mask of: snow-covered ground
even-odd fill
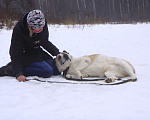
[[[103,86],[80,84],[54,84],[32,81],[24,82],[18,82],[15,78],[11,77],[0,77],[0,120],[150,120],[150,60],[150,53],[149,55],[150,47],[150,24],[139,24],[133,25],[129,24],[115,25],[105,24],[107,25],[97,25],[75,26],[49,26],[50,34],[50,39],[61,51],[66,50],[75,57],[92,54],[98,53],[121,58],[128,60],[135,67],[136,73],[138,80],[137,82],[131,82],[115,86]],[[6,64],[10,61],[9,54],[9,49],[12,30],[4,30],[0,30],[0,67]],[[65,79],[60,76],[54,76],[45,80],[53,80],[58,81]]]

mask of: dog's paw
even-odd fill
[[[107,83],[111,83],[112,81],[112,79],[110,78],[106,78],[105,81]]]
[[[73,78],[77,79],[78,77],[75,75],[66,75],[67,78]],[[80,77],[80,79],[81,79],[81,78]]]
[[[131,80],[134,82],[138,81],[137,80],[137,78]]]
[[[111,83],[115,81],[117,79],[115,78],[106,78],[105,81],[107,83]]]
[[[73,78],[72,75],[66,75],[67,78]]]

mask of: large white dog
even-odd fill
[[[68,53],[64,51],[56,56],[55,61],[55,63],[57,67],[60,72],[64,72],[65,70],[66,77],[71,78],[81,78],[79,79],[90,77],[99,77],[101,78],[106,77],[105,82],[110,83],[110,82],[114,82],[117,79],[129,76],[130,77],[134,80],[132,81],[136,81],[137,79],[135,75],[135,70],[131,64],[127,61],[122,59],[111,57],[99,54],[95,54],[87,56],[79,57],[80,58],[75,58],[71,55]]]

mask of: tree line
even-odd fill
[[[115,23],[123,23],[144,22],[149,22],[150,20],[150,0],[1,0],[0,3],[0,20],[15,20],[19,19],[20,15],[26,12],[28,12],[34,9],[39,9],[43,11],[48,22],[54,24],[85,24],[104,23],[108,22]]]

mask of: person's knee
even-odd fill
[[[46,68],[43,72],[43,78],[48,78],[52,76],[53,74],[53,69],[51,68],[47,69]]]

